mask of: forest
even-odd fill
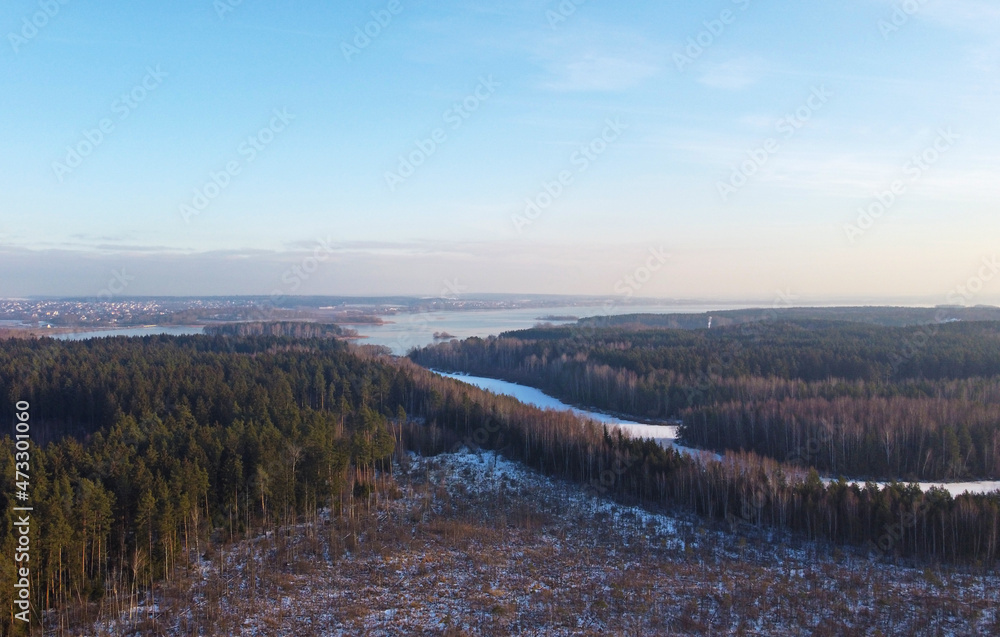
[[[920,307],[893,307],[877,306],[855,307],[786,307],[777,305],[771,308],[753,308],[715,311],[700,313],[672,313],[603,315],[587,317],[578,321],[580,326],[605,327],[638,326],[685,329],[698,329],[707,327],[710,317],[714,327],[722,327],[767,321],[793,322],[812,321],[843,322],[900,327],[937,324],[961,321],[1000,321],[1000,308],[992,306],[941,306],[932,308]],[[791,301],[778,295],[778,303]],[[544,318],[540,320],[556,320],[551,318]]]
[[[877,479],[924,480],[996,479],[1000,476],[1000,322],[959,322],[901,327],[837,321],[765,321],[695,330],[655,327],[660,317],[616,317],[617,326],[590,321],[563,327],[545,327],[434,345],[411,353],[411,359],[427,367],[491,376],[538,387],[568,402],[645,419],[682,419],[682,439],[686,445],[713,450],[749,451],[782,461],[802,460],[802,449],[810,447],[806,464],[827,475]]]
[[[33,431],[31,500],[38,524],[32,526],[32,587],[36,621],[64,626],[133,604],[138,595],[186,569],[210,547],[257,535],[329,511],[332,516],[352,516],[391,495],[393,465],[407,452],[431,455],[467,448],[492,449],[543,474],[585,485],[594,494],[656,509],[700,516],[725,528],[773,528],[809,539],[853,545],[880,558],[995,565],[1000,547],[1000,494],[957,496],[894,483],[885,487],[822,483],[817,472],[774,461],[751,451],[725,453],[721,461],[683,455],[650,442],[628,439],[564,412],[541,411],[436,375],[405,359],[392,358],[379,348],[353,346],[338,339],[215,335],[208,336],[113,338],[72,341],[13,339],[0,342],[0,413],[13,414],[19,401],[30,402]],[[0,552],[14,554],[14,448],[8,435],[0,446]],[[12,608],[13,562],[4,559],[0,568],[0,594],[5,608]],[[12,632],[12,614],[0,620],[4,633]]]
[[[225,323],[209,325],[204,328],[204,332],[209,335],[236,336],[286,336],[300,338],[354,338],[358,336],[357,330],[341,327],[335,324],[327,324],[308,321],[253,321],[249,322]]]

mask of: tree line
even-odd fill
[[[994,564],[1000,547],[1000,494],[952,497],[941,490],[922,493],[913,487],[824,485],[815,474],[749,453],[727,453],[721,462],[682,455],[647,441],[633,440],[565,412],[542,411],[436,375],[407,360],[335,340],[278,337],[154,336],[81,341],[11,340],[0,342],[0,411],[11,414],[18,400],[31,402],[33,429],[48,439],[32,450],[32,504],[36,507],[32,562],[34,607],[55,622],[67,608],[87,612],[128,601],[197,561],[208,545],[250,536],[327,510],[344,516],[383,497],[391,477],[391,458],[407,451],[432,454],[479,447],[497,450],[544,473],[585,484],[595,494],[674,511],[696,513],[726,524],[771,527],[811,538],[861,545],[886,556]],[[13,453],[9,436],[0,448],[0,552],[13,555]],[[0,594],[5,608],[12,608],[13,562],[0,561]],[[12,613],[0,622],[10,632]]]
[[[809,440],[835,438],[839,446],[828,445],[810,457],[810,464],[825,473],[892,479],[1000,479],[1000,322],[953,323],[937,326],[932,338],[926,338],[926,327],[887,327],[863,324],[806,321],[797,323],[763,322],[700,330],[660,328],[637,324],[605,327],[593,322],[568,327],[545,327],[434,345],[411,353],[411,358],[425,366],[501,378],[538,387],[568,402],[646,419],[683,419],[682,439],[690,445],[719,450],[748,450],[780,460],[791,459]]]
[[[325,506],[339,511],[356,497],[371,498],[379,472],[395,448],[399,421],[404,379],[396,368],[350,352],[343,343],[329,340],[296,341],[270,337],[238,339],[205,336],[175,339],[161,336],[138,339],[115,338],[76,342],[19,339],[0,342],[0,412],[11,413],[16,400],[30,402],[35,445],[31,452],[32,564],[34,607],[41,610],[132,598],[201,554],[212,538],[239,538],[279,524],[288,524]],[[13,445],[7,436],[0,450],[0,511],[0,551],[13,556]],[[12,560],[2,561],[0,588],[9,608],[14,574]],[[8,615],[3,630],[12,626]]]
[[[428,417],[429,426],[409,427],[405,446],[431,454],[473,444],[502,450],[506,455],[544,473],[587,484],[592,492],[634,503],[652,505],[675,511],[693,512],[729,525],[785,530],[812,539],[867,547],[874,555],[939,561],[996,564],[1000,549],[1000,491],[985,495],[965,494],[955,497],[943,489],[922,490],[917,486],[893,482],[883,487],[871,482],[861,486],[840,481],[824,484],[815,469],[807,470],[748,452],[725,451],[718,462],[710,457],[684,455],[648,440],[631,439],[591,421],[582,422],[566,412],[542,411],[501,396],[441,378],[416,367],[414,377],[431,389],[417,408]]]
[[[208,325],[204,330],[207,335],[240,336],[286,336],[298,338],[353,338],[358,336],[357,330],[341,327],[335,324],[306,321],[249,321],[247,322],[236,322]]]

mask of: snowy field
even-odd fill
[[[701,528],[699,522],[613,503],[582,486],[552,480],[491,453],[462,452],[429,458],[408,456],[397,466],[394,493],[367,511],[332,520],[326,517],[210,551],[186,576],[158,588],[156,596],[127,615],[85,634],[118,635],[377,636],[412,635],[651,635],[758,634],[775,635],[1000,635],[1000,580],[994,575],[905,568],[857,554],[752,531],[740,534]]]

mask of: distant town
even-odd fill
[[[599,305],[609,300],[593,297],[484,295],[470,298],[373,297],[285,297],[281,298],[236,296],[228,297],[126,297],[118,299],[84,298],[50,298],[0,299],[0,330],[51,330],[57,332],[108,329],[149,325],[198,325],[228,322],[268,320],[324,320],[346,325],[379,324],[390,321],[393,314],[450,311],[471,311]]]

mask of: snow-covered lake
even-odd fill
[[[495,393],[514,397],[523,403],[544,409],[569,410],[579,415],[620,428],[634,437],[651,438],[661,445],[672,447],[686,454],[707,454],[708,452],[693,449],[677,444],[678,430],[677,425],[652,425],[630,421],[606,414],[575,408],[535,388],[496,379],[453,373],[447,373],[434,370],[439,375],[457,380]],[[917,483],[925,491],[932,487],[944,488],[953,495],[959,495],[967,491],[971,493],[984,493],[1000,490],[1000,481],[975,481],[955,483],[931,482]],[[863,486],[864,481],[847,480]],[[836,481],[836,478],[824,478],[824,482]],[[887,482],[877,482],[881,487]],[[709,454],[717,458],[717,454]]]

